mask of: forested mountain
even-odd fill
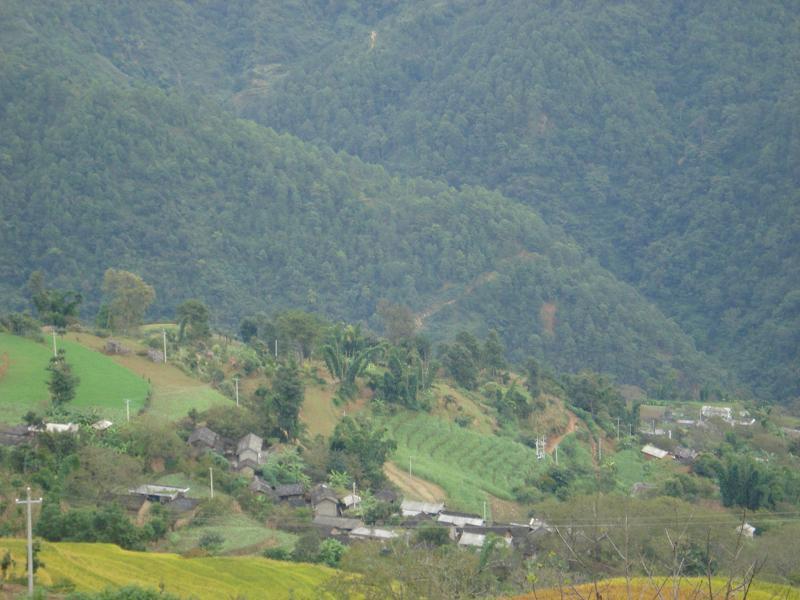
[[[0,252],[13,258],[0,264],[0,305],[23,306],[22,285],[30,270],[44,267],[55,285],[79,287],[95,308],[100,275],[109,265],[134,270],[156,285],[160,315],[188,296],[202,296],[228,324],[249,312],[298,305],[348,319],[371,319],[380,297],[410,305],[433,332],[462,328],[499,329],[517,359],[531,352],[561,369],[595,368],[653,388],[656,381],[700,384],[722,380],[717,370],[680,328],[758,387],[765,397],[796,395],[800,321],[797,202],[797,11],[792,4],[581,3],[555,5],[524,2],[188,2],[42,3],[13,1],[0,6],[0,132]],[[327,149],[328,145],[384,166],[380,169]],[[639,288],[678,323],[644,301]],[[276,135],[264,124],[305,139]]]
[[[308,144],[147,86],[115,89],[101,82],[82,88],[27,67],[6,63],[2,71],[2,173],[0,246],[6,259],[0,268],[4,301],[20,303],[26,276],[36,267],[46,270],[54,285],[79,288],[95,309],[103,270],[111,265],[136,271],[157,288],[159,315],[169,315],[183,298],[198,296],[208,302],[222,321],[234,324],[243,314],[299,306],[350,319],[371,319],[380,298],[409,305],[443,328],[496,326],[513,343],[518,359],[531,352],[562,368],[590,367],[618,374],[622,380],[648,384],[674,377],[686,385],[712,382],[717,375],[677,328],[630,288],[618,282],[571,243],[552,231],[533,213],[493,192],[469,187],[459,191],[440,183],[390,177],[380,168]],[[451,316],[461,309],[475,316],[469,324]],[[539,318],[546,302],[558,311],[552,317]]]
[[[311,140],[320,140],[398,171],[493,187],[539,210],[548,221],[561,224],[608,268],[643,291],[693,335],[702,348],[720,355],[763,392],[789,398],[800,391],[797,367],[800,332],[800,223],[798,188],[800,180],[800,39],[797,35],[800,5],[792,2],[589,2],[553,4],[520,0],[513,2],[406,3],[405,9],[376,25],[373,46],[365,39],[338,43],[331,62],[309,58],[271,88],[261,101],[254,95],[245,113]]]

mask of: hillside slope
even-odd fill
[[[585,367],[616,373],[624,382],[644,384],[671,378],[688,385],[719,381],[720,375],[681,332],[631,288],[619,283],[557,230],[549,229],[535,213],[481,188],[454,189],[440,183],[389,177],[382,169],[330,151],[318,150],[297,140],[146,86],[112,87],[101,82],[78,87],[55,73],[8,61],[0,67],[1,104],[0,179],[0,249],[9,259],[0,264],[0,289],[5,307],[21,306],[24,281],[31,269],[43,268],[56,286],[76,286],[86,297],[89,311],[97,307],[102,271],[110,266],[137,271],[158,290],[154,313],[165,317],[186,297],[200,297],[212,306],[221,323],[235,324],[244,314],[298,306],[349,320],[370,320],[381,297],[404,303],[419,311],[458,290],[480,281],[473,293],[460,296],[450,308],[468,310],[472,320],[432,318],[433,332],[496,327],[510,342],[516,359],[532,353],[565,371]],[[560,306],[557,324],[538,318],[544,302]]]
[[[400,172],[490,187],[537,209],[548,222],[560,224],[608,268],[650,297],[706,350],[718,354],[765,394],[789,399],[800,392],[796,368],[800,338],[800,197],[800,133],[797,128],[800,91],[797,2],[711,2],[693,6],[680,2],[564,3],[549,6],[527,1],[475,3],[411,2],[374,25],[374,44],[367,44],[367,34],[344,38],[327,50],[324,62],[309,55],[266,90],[249,95],[244,114],[312,141],[326,143]]]

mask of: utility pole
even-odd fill
[[[42,504],[42,498],[35,500],[31,500],[31,487],[26,487],[26,500],[15,499],[16,504],[27,504],[27,550],[28,572],[28,592],[30,597],[33,597],[33,553],[32,530],[32,525],[31,504]]]
[[[276,360],[278,357],[278,341],[279,340],[275,339],[274,348],[274,352]]]
[[[598,456],[599,462],[603,463],[602,462],[602,438],[598,436]]]
[[[556,446],[555,449],[554,453],[555,457],[555,463],[557,467],[558,465],[558,446]]]
[[[210,498],[213,499],[214,497],[214,490],[213,471],[213,467],[209,467],[210,485]]]
[[[237,376],[235,379],[234,377],[235,388],[235,392],[236,406],[239,407],[239,385],[238,387],[239,380]]]
[[[165,329],[162,329],[163,348],[164,358],[164,362],[166,365],[167,361],[167,346],[166,333]]]
[[[125,399],[126,407],[126,416],[127,422],[130,422],[130,399]]]
[[[620,438],[620,419],[621,418],[617,417],[617,440],[621,439]]]
[[[53,349],[53,353],[54,357],[57,357],[56,333],[55,327],[53,327],[52,332]]]
[[[409,476],[411,479],[412,475],[412,459],[410,455],[409,457]]]
[[[487,507],[485,499],[483,502],[483,518],[484,524],[486,523],[487,513]]]

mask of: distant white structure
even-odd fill
[[[483,534],[464,532],[460,537],[458,541],[458,546],[482,547],[484,544],[486,536]]]
[[[750,538],[754,538],[756,528],[749,523],[745,522],[745,523],[736,528],[736,532],[741,534],[746,537]]]
[[[438,515],[437,522],[440,523],[450,525],[461,528],[468,525],[483,527],[485,523],[484,519],[477,515],[462,513],[446,512],[442,512]]]
[[[362,527],[356,527],[349,532],[349,537],[356,539],[365,539],[390,540],[399,537],[398,534],[393,531],[385,529]]]
[[[647,456],[659,459],[662,459],[668,456],[669,452],[650,444],[647,444],[641,448],[641,452]]]
[[[731,421],[733,418],[732,408],[728,407],[717,407],[704,405],[701,409],[701,414],[703,418],[721,418],[726,421]]]
[[[437,515],[444,510],[444,503],[436,503],[422,502],[407,500],[403,500],[401,504],[401,511],[403,516],[416,516],[421,514],[432,515]]]
[[[77,433],[79,430],[79,425],[72,423],[63,424],[59,423],[46,423],[44,426],[44,431],[51,433]],[[32,426],[28,430],[35,432],[41,431],[43,429]]]
[[[104,431],[108,429],[113,426],[113,422],[107,419],[103,419],[96,422],[92,424],[92,428],[98,431]]]

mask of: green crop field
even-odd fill
[[[123,420],[125,413],[125,398],[130,400],[132,414],[144,406],[149,386],[146,380],[115,363],[111,358],[71,340],[58,339],[58,347],[66,350],[66,359],[80,379],[75,398],[69,405],[74,409],[95,409],[103,416],[116,421]],[[0,333],[0,405],[4,421],[19,421],[27,411],[41,409],[50,401],[47,387],[48,373],[46,368],[52,355],[52,346],[47,343],[40,343],[21,337]]]
[[[213,600],[221,598],[320,598],[318,587],[336,571],[321,566],[275,561],[254,557],[222,557],[184,558],[175,554],[131,552],[109,544],[65,543],[43,543],[40,556],[45,566],[36,574],[39,585],[73,586],[80,591],[97,591],[113,586],[136,585],[156,589],[162,587],[167,592],[184,597]],[[13,577],[24,577],[25,561],[25,541],[16,539],[0,539],[0,554],[9,549],[16,564],[13,571]]]
[[[484,435],[461,427],[451,422],[425,414],[415,413],[405,413],[384,420],[384,424],[399,446],[392,460],[406,470],[411,459],[412,474],[436,483],[444,489],[448,497],[448,507],[475,512],[482,512],[487,493],[506,500],[514,500],[512,490],[516,485],[521,485],[528,474],[541,472],[549,463],[549,459],[538,461],[533,449],[512,440],[491,435]]]
[[[203,535],[211,533],[220,535],[223,540],[220,550],[222,554],[235,553],[254,552],[269,547],[280,547],[288,551],[293,550],[297,535],[265,527],[247,515],[239,513],[233,513],[210,518],[207,523],[180,528],[168,534],[165,550],[182,553],[198,546]]]

